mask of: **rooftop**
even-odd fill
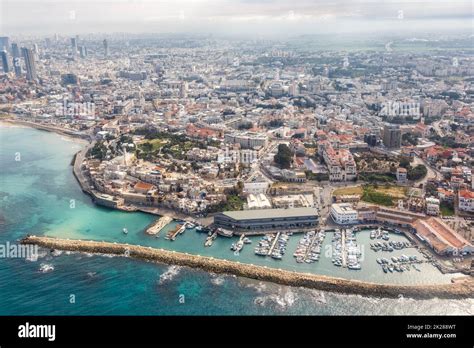
[[[235,211],[231,211],[223,212],[222,214],[233,219],[238,220],[254,219],[269,218],[286,218],[308,216],[317,216],[317,210],[313,208],[304,207],[302,208],[280,209],[269,209],[251,210]]]

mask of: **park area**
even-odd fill
[[[359,195],[362,201],[375,204],[387,206],[392,206],[396,205],[399,199],[404,199],[408,198],[408,189],[407,187],[391,185],[363,185],[361,186],[357,186],[341,188],[337,189],[333,192],[333,196],[354,195]]]

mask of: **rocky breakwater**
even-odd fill
[[[60,239],[47,237],[29,236],[21,241],[25,244],[32,244],[47,248],[82,252],[117,255],[170,264],[202,269],[209,272],[231,274],[242,277],[272,282],[288,286],[303,287],[335,292],[368,296],[397,298],[401,296],[414,298],[425,299],[436,297],[441,298],[474,298],[474,278],[470,277],[459,278],[449,284],[425,285],[403,285],[379,284],[306,273],[302,273],[241,263],[237,262],[153,248],[134,245],[91,241]]]

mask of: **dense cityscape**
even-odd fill
[[[472,314],[474,280],[474,69],[472,33],[441,32],[346,34],[309,34],[278,38],[256,35],[250,38],[218,33],[140,33],[118,32],[35,34],[14,33],[0,36],[0,163],[2,167],[0,186],[0,255],[9,243],[40,247],[40,253],[22,261],[8,259],[2,279],[24,272],[22,283],[11,307],[0,301],[0,314],[104,315],[337,314]],[[76,291],[86,299],[81,310],[49,300],[35,308],[25,285],[30,277],[60,298]],[[405,298],[427,301],[422,307],[403,302]],[[131,300],[116,290],[129,289]],[[69,290],[66,277],[80,290]],[[206,302],[215,297],[215,308]],[[57,293],[48,285],[57,284]]]

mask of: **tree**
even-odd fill
[[[105,145],[103,141],[98,141],[90,151],[89,154],[92,158],[95,158],[101,160],[105,159],[107,152],[108,148]]]
[[[402,142],[405,144],[409,144],[414,146],[418,145],[418,138],[415,134],[411,133],[404,133],[402,136]]]
[[[274,161],[279,167],[283,169],[287,169],[291,167],[292,157],[293,157],[293,153],[290,149],[286,144],[280,144],[278,147],[278,151],[276,155],[274,157]]]
[[[410,167],[410,162],[409,158],[405,157],[407,156],[401,156],[399,162],[399,166],[404,168],[407,169]]]
[[[419,180],[423,178],[427,175],[427,170],[426,166],[420,164],[415,167],[410,167],[407,172],[407,178],[410,180],[415,180],[413,181]]]

